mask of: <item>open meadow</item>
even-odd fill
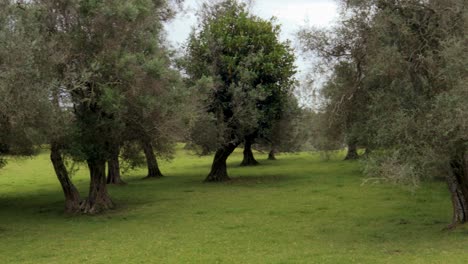
[[[143,169],[124,173],[125,186],[110,186],[110,193],[117,205],[116,209],[97,216],[70,216],[63,213],[63,195],[48,158],[48,151],[32,159],[11,160],[0,172],[0,263],[244,263],[468,263],[468,229],[463,227],[450,231],[442,231],[450,222],[451,210],[449,194],[443,182],[426,183],[415,192],[396,186],[385,184],[362,185],[363,179],[357,162],[344,162],[340,156],[325,162],[318,154],[304,153],[279,156],[277,161],[265,161],[265,154],[255,153],[262,165],[249,168],[238,167],[242,157],[241,150],[236,151],[228,161],[230,175],[234,180],[224,183],[202,183],[209,170],[212,157],[199,157],[179,147],[173,162],[160,162],[166,178],[154,180],[141,180],[145,174]],[[89,179],[87,171],[83,168],[72,177],[85,198]]]

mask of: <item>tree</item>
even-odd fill
[[[29,35],[39,36],[39,32],[31,24],[31,18],[23,6],[12,1],[1,0],[0,5],[0,167],[7,162],[1,157],[6,154],[11,155],[23,155],[27,156],[34,155],[37,151],[37,147],[45,141],[44,129],[49,119],[50,106],[47,97],[47,91],[43,89],[39,73],[35,67],[35,53],[38,47],[29,42]]]
[[[90,86],[83,95],[78,93],[78,99],[86,99],[85,103],[78,103],[78,117],[80,112],[84,113],[83,118],[77,118],[83,123],[77,126],[90,132],[83,145],[91,172],[96,171],[96,178],[100,181],[104,162],[112,156],[112,146],[120,143],[123,132],[133,129],[142,128],[135,135],[139,137],[148,160],[149,176],[154,177],[161,176],[153,152],[155,134],[162,138],[162,133],[149,133],[156,128],[161,130],[163,118],[170,118],[160,106],[165,104],[163,94],[168,90],[175,90],[172,84],[163,81],[169,73],[164,51],[160,44],[161,40],[162,25],[161,21],[168,18],[166,12],[166,1],[124,1],[117,3],[89,4],[84,11],[85,19],[91,13],[88,26],[92,28],[92,32],[103,32],[90,38],[86,36],[85,43],[90,45],[88,50],[96,52],[88,65],[93,68],[91,80],[87,82]],[[128,113],[136,113],[132,118],[136,119],[140,126],[130,120]],[[90,87],[96,96],[91,97],[87,94]],[[104,137],[97,141],[93,141],[96,137],[97,133]],[[160,118],[155,119],[155,112]],[[167,105],[172,102],[166,99]],[[87,134],[80,132],[81,137]]]
[[[2,98],[0,104],[0,145],[2,154],[32,155],[37,145],[47,143],[51,145],[51,160],[65,195],[66,212],[96,213],[114,206],[106,190],[105,163],[109,164],[109,182],[122,183],[119,173],[119,152],[129,120],[127,115],[142,97],[152,101],[152,108],[146,105],[136,111],[158,112],[159,117],[140,115],[140,123],[152,117],[151,124],[158,122],[160,132],[163,126],[168,134],[169,124],[177,123],[162,105],[174,107],[181,104],[180,96],[175,96],[178,92],[178,73],[169,69],[168,53],[162,45],[162,22],[173,17],[172,1],[77,1],[38,0],[25,2],[2,1],[0,37],[0,66],[2,70],[0,77],[0,94]],[[88,198],[82,203],[77,191],[70,178],[64,162],[65,154],[78,161],[86,161],[90,172],[90,189]],[[163,151],[164,147],[172,143],[166,143],[164,133],[146,133],[143,137],[158,143],[158,150]]]
[[[36,5],[16,3],[9,1],[3,1],[1,9],[1,32],[0,43],[5,44],[0,49],[4,52],[0,57],[2,71],[3,75],[0,79],[2,95],[0,97],[6,101],[0,102],[2,121],[0,141],[2,146],[1,152],[12,155],[33,155],[35,146],[49,142],[51,143],[51,160],[65,196],[65,212],[74,212],[78,210],[81,201],[79,193],[71,181],[63,161],[62,150],[64,143],[64,124],[70,121],[68,112],[59,110],[61,88],[57,83],[56,59],[62,54],[58,48],[52,55],[43,45],[49,40],[50,25],[41,20],[41,11]]]
[[[297,99],[295,95],[292,94],[287,97],[283,98],[282,109],[278,117],[272,121],[271,127],[267,129],[263,129],[257,140],[257,147],[268,152],[268,160],[276,160],[276,154],[281,152],[288,153],[310,150],[309,142],[311,138],[311,126],[314,122],[311,116],[312,113],[310,109],[300,107]]]
[[[186,129],[184,129],[183,120],[188,113],[186,103],[187,92],[184,89],[179,72],[170,68],[170,60],[167,52],[164,47],[155,47],[155,51],[152,55],[151,61],[148,61],[147,70],[151,67],[151,69],[147,74],[149,78],[144,79],[138,82],[126,95],[126,106],[127,112],[124,116],[125,130],[123,137],[126,140],[132,141],[140,145],[145,157],[148,170],[147,178],[159,178],[163,176],[159,168],[155,153],[156,151],[161,157],[168,158],[172,156],[176,141],[184,137]],[[146,59],[150,60],[148,54]]]
[[[58,66],[51,70],[56,73],[58,85],[66,89],[61,93],[68,96],[73,110],[73,121],[70,125],[70,142],[65,151],[76,160],[86,161],[90,172],[90,188],[88,198],[81,205],[80,210],[86,213],[96,213],[113,207],[113,203],[106,190],[105,163],[111,161],[110,172],[118,172],[118,160],[119,146],[122,142],[127,119],[125,115],[129,110],[128,95],[144,86],[154,90],[154,79],[158,77],[154,72],[154,65],[160,57],[159,52],[160,33],[162,29],[161,21],[167,18],[167,1],[121,1],[117,2],[101,1],[65,1],[43,0],[34,2],[39,8],[39,12],[44,18],[42,22],[46,33],[50,35],[43,48],[51,55],[53,49],[63,50],[59,63],[49,62]],[[119,180],[111,177],[111,183]]]
[[[226,160],[235,149],[245,138],[256,134],[261,124],[271,112],[276,111],[269,101],[273,101],[277,94],[287,94],[293,83],[292,77],[294,73],[294,57],[287,43],[283,43],[278,40],[279,28],[272,20],[266,21],[248,13],[246,5],[235,1],[228,0],[211,5],[205,4],[201,13],[198,29],[193,31],[187,45],[186,71],[194,84],[205,76],[211,79],[212,85],[206,100],[207,112],[214,116],[219,140],[211,170],[205,181],[222,181],[229,180],[226,164]]]
[[[319,59],[316,68],[326,68],[317,71],[321,73],[331,72],[319,93],[323,104],[320,110],[328,114],[328,121],[323,130],[330,140],[341,140],[348,146],[348,152],[345,159],[350,160],[359,158],[357,151],[358,145],[370,147],[366,137],[370,136],[366,132],[367,128],[365,124],[368,117],[367,104],[369,99],[368,90],[363,89],[363,81],[366,77],[365,72],[368,66],[367,56],[370,28],[369,20],[372,15],[372,6],[364,4],[352,8],[343,1],[344,5],[339,22],[330,29],[304,28],[298,33],[304,52],[315,54]]]
[[[375,117],[368,122],[378,130],[375,144],[387,148],[391,155],[384,155],[392,157],[400,175],[395,176],[413,179],[426,178],[442,172],[445,174],[452,197],[453,213],[453,225],[466,222],[468,218],[467,202],[468,196],[466,163],[467,142],[467,124],[468,102],[466,81],[468,76],[468,55],[467,44],[468,8],[465,1],[409,1],[390,3],[380,2],[374,3],[379,10],[373,19],[375,26],[372,39],[374,47],[371,55],[374,73],[368,81],[369,86],[378,87],[372,94],[373,99],[372,112]],[[380,31],[381,27],[388,28],[385,32]],[[377,78],[385,81],[378,82]]]
[[[453,212],[452,226],[468,221],[467,161],[468,101],[466,81],[468,76],[468,52],[467,48],[468,8],[465,0],[435,1],[420,1],[416,0],[390,1],[369,0],[367,1],[343,1],[346,8],[343,15],[352,20],[365,21],[367,28],[365,35],[357,35],[349,40],[365,43],[365,63],[362,72],[359,89],[367,96],[364,128],[359,134],[375,149],[367,162],[366,169],[368,173],[397,182],[406,182],[417,184],[420,180],[432,177],[438,174],[444,174],[452,196]],[[340,72],[335,68],[333,78],[340,77]],[[348,59],[339,59],[339,64],[348,64]],[[355,90],[349,95],[355,98],[359,91]],[[341,28],[345,28],[351,24],[341,23]],[[352,114],[351,110],[346,110],[346,115]]]

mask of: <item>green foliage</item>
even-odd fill
[[[353,141],[363,146],[377,149],[375,158],[369,160],[367,170],[377,177],[392,178],[399,182],[406,177],[408,182],[417,183],[419,179],[443,175],[451,175],[449,164],[458,148],[467,142],[468,92],[466,82],[468,74],[467,67],[467,32],[468,10],[465,2],[460,0],[423,2],[410,0],[398,2],[368,0],[370,1],[345,1],[342,17],[337,26],[330,31],[303,30],[300,35],[306,50],[311,50],[320,55],[333,72],[327,81],[322,93],[326,104],[322,110],[331,122],[323,130],[338,142]]]
[[[293,64],[294,58],[290,44],[280,42],[278,38],[280,28],[273,20],[267,21],[250,14],[245,5],[236,1],[227,0],[211,5],[205,5],[200,16],[199,26],[192,33],[187,44],[187,53],[184,65],[192,84],[204,77],[210,77],[213,81],[213,88],[209,93],[206,103],[207,110],[217,118],[216,125],[219,129],[221,144],[233,141],[241,142],[245,136],[254,133],[263,128],[271,128],[271,122],[279,115],[283,98],[290,92],[294,83],[293,75],[295,71]]]
[[[369,140],[372,136],[372,130],[366,123],[370,114],[368,110],[369,90],[363,86],[363,80],[367,77],[368,61],[368,53],[370,29],[369,22],[372,12],[364,3],[360,8],[349,8],[353,1],[343,1],[344,5],[339,21],[330,29],[304,28],[298,33],[304,51],[313,54],[319,58],[314,66],[320,75],[316,77],[325,81],[319,92],[317,103],[319,110],[323,115],[323,122],[319,122],[321,129],[319,136],[324,144],[320,144],[321,149],[326,150],[341,149],[344,144],[353,145],[358,144],[365,147],[373,147]]]
[[[309,109],[299,107],[296,97],[292,94],[283,98],[282,101],[281,111],[275,119],[271,120],[269,125],[265,125],[258,133],[256,142],[257,144],[257,148],[267,151],[275,150],[273,152],[291,152],[308,151],[313,149],[311,144],[313,135],[312,129],[315,124],[314,113]]]
[[[23,155],[33,155],[36,151],[36,146],[44,142],[45,138],[44,130],[50,117],[50,111],[47,90],[43,89],[43,82],[35,63],[36,53],[39,49],[40,35],[32,15],[25,8],[10,1],[1,0],[0,13],[0,154]],[[37,38],[35,42],[30,42],[31,38]]]
[[[372,64],[381,76],[369,75],[368,83],[377,87],[376,91],[372,93],[373,101],[372,110],[374,116],[368,124],[377,128],[376,145],[398,149],[394,154],[402,167],[411,166],[419,177],[432,177],[441,175],[449,175],[449,163],[460,144],[466,144],[468,103],[466,82],[468,75],[467,61],[468,49],[460,47],[458,43],[467,41],[466,27],[468,10],[462,1],[448,1],[455,9],[446,9],[446,3],[429,2],[427,6],[408,1],[408,5],[398,6],[396,10],[392,5],[384,6],[374,19],[377,28],[385,27],[392,30],[374,32],[376,40],[374,44],[385,49],[387,54],[384,58],[375,48],[371,50]],[[453,51],[457,56],[450,55]],[[387,59],[393,57],[392,61]]]
[[[212,153],[216,151],[219,147],[218,142],[222,141],[216,137],[218,137],[218,133],[221,129],[216,126],[216,119],[213,115],[208,113],[208,114],[201,115],[197,118],[192,127],[190,133],[190,142],[194,145],[189,147],[193,148],[199,155],[207,155]]]
[[[40,76],[42,88],[46,93],[45,99],[52,95],[53,114],[50,121],[49,139],[61,141],[67,152],[78,160],[85,160],[90,158],[107,159],[112,144],[117,144],[125,140],[134,140],[128,134],[149,138],[161,153],[170,153],[173,146],[172,131],[180,127],[175,125],[180,118],[180,113],[170,108],[182,105],[184,93],[179,93],[182,86],[177,72],[170,69],[169,51],[162,47],[162,20],[169,19],[169,1],[70,1],[40,0],[29,4],[25,10],[34,20],[30,26],[41,34],[30,36],[27,43],[36,43],[38,49],[34,51],[34,66]]]

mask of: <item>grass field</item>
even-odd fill
[[[238,166],[241,158],[240,152],[236,152],[229,160],[229,172],[234,181],[221,184],[201,183],[209,169],[211,157],[198,157],[179,149],[175,161],[162,163],[162,170],[168,176],[159,180],[142,180],[144,169],[124,174],[127,186],[110,186],[110,193],[119,208],[98,216],[67,216],[62,213],[62,194],[46,152],[36,158],[12,161],[0,171],[0,263],[246,263],[468,263],[468,228],[463,227],[451,232],[441,230],[450,222],[451,210],[449,196],[444,183],[427,183],[414,193],[397,186],[383,184],[362,186],[363,177],[356,162],[344,162],[338,158],[325,162],[316,154],[279,155],[279,161],[265,161],[265,154],[257,156],[262,165],[254,168],[242,168]],[[80,170],[73,179],[85,197],[87,190],[86,170]]]

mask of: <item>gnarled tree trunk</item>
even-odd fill
[[[65,198],[65,213],[75,213],[79,212],[81,200],[80,195],[78,191],[72,182],[70,178],[62,157],[60,145],[55,142],[51,142],[51,149],[50,158],[54,168],[57,177],[61,185]]]
[[[148,174],[146,178],[152,179],[156,178],[160,178],[164,176],[163,175],[160,170],[158,164],[152,145],[150,141],[143,141],[142,144],[143,150],[146,158],[148,170]]]
[[[450,166],[452,171],[447,178],[448,185],[451,195],[453,210],[453,214],[452,225],[449,227],[454,227],[459,224],[462,224],[468,222],[468,155],[462,146],[452,158],[450,162]]]
[[[274,148],[271,148],[271,149],[268,155],[268,160],[276,160],[276,155],[275,157],[276,152]]]
[[[254,166],[259,164],[256,160],[253,154],[252,149],[253,140],[251,138],[247,137],[245,138],[243,156],[243,160],[240,165],[241,166]]]
[[[107,162],[108,166],[107,184],[110,184],[123,185],[126,183],[121,179],[119,158],[120,148],[118,144],[116,144],[112,146],[111,155]]]
[[[347,154],[345,158],[345,160],[355,160],[359,158],[359,156],[357,152],[357,144],[353,142],[348,144],[348,150]]]
[[[211,170],[209,174],[205,180],[205,182],[221,182],[230,180],[230,179],[227,173],[227,166],[226,162],[228,157],[230,156],[237,146],[237,144],[232,143],[226,144],[228,145],[223,146],[216,151],[212,165]]]
[[[83,213],[90,214],[95,214],[115,207],[107,191],[106,179],[105,172],[105,159],[88,159],[87,162],[90,173],[90,186],[89,195],[85,202],[82,205],[81,209]]]

